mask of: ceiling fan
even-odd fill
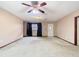
[[[42,2],[40,5],[38,1],[31,1],[31,4],[33,5],[25,4],[27,3],[23,3],[21,4],[29,7],[33,7],[33,9],[29,10],[28,13],[32,12],[35,8],[36,9],[42,13],[45,13],[45,11],[41,10],[40,7],[42,7],[48,4],[46,2]]]

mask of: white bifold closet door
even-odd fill
[[[53,37],[54,35],[53,28],[53,24],[48,24],[48,37]]]
[[[79,46],[79,17],[77,20],[77,42]]]

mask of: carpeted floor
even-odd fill
[[[3,56],[8,57],[72,57],[70,56],[74,57],[79,56],[79,46],[75,46],[64,41],[55,37],[50,38],[44,37],[43,38],[39,37],[26,37],[20,40],[5,47],[0,49],[0,56],[3,57]]]

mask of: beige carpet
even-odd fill
[[[52,56],[57,57],[66,57],[67,56],[68,57],[73,56],[71,57],[78,56],[79,56],[79,47],[77,46],[72,45],[60,39],[53,37],[54,38],[49,38],[43,37],[45,38],[37,37],[26,37],[14,43],[9,45],[4,48],[0,49],[0,56],[3,57],[3,56],[10,57],[54,57]]]

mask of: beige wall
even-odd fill
[[[57,36],[72,43],[74,43],[74,17],[79,16],[79,11],[76,11],[66,16],[55,23],[54,25],[55,31],[54,29],[55,35],[56,36]]]
[[[44,36],[48,36],[48,23],[46,22],[42,22],[42,35]]]
[[[23,37],[23,24],[22,26],[23,23],[24,22],[17,17],[6,11],[2,9],[0,9],[0,47],[6,44],[21,38]]]
[[[23,36],[26,37],[27,35],[27,22],[25,21],[23,21]]]

